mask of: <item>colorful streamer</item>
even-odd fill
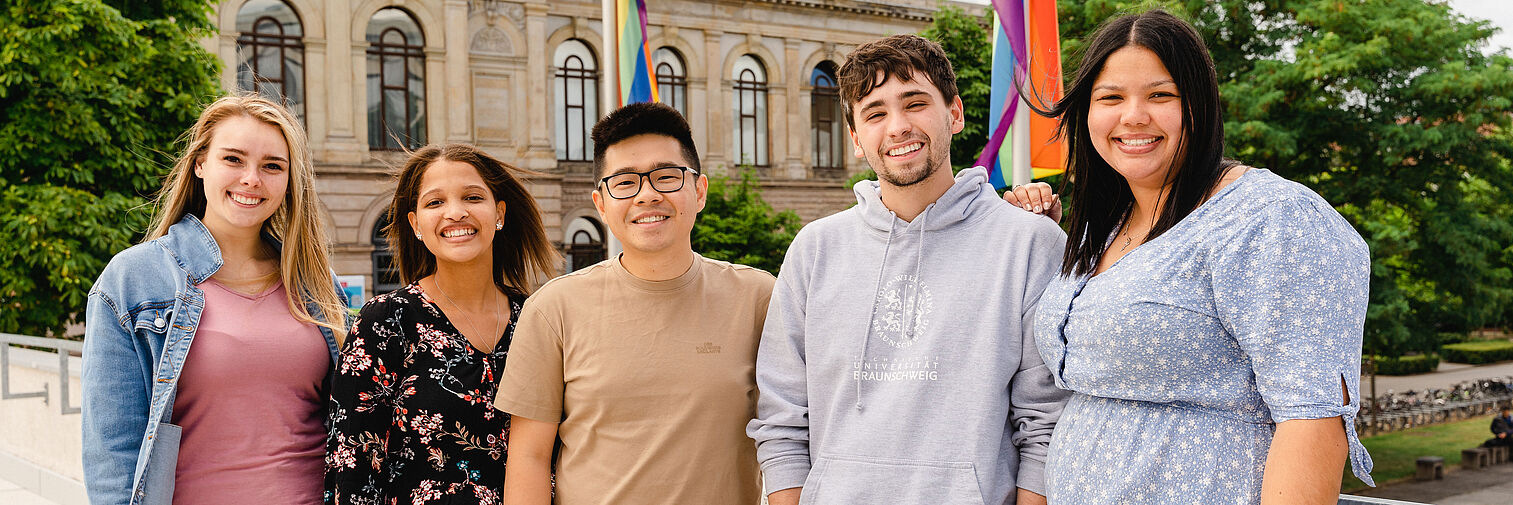
[[[655,76],[652,69],[651,50],[647,42],[647,14],[644,0],[616,0],[618,61],[619,79],[618,83],[620,106],[641,102],[651,102],[660,101]]]
[[[1020,87],[1031,93],[1028,98],[1043,103],[1051,103],[1060,98],[1062,93],[1059,35],[1055,0],[993,0],[994,16],[994,39],[990,102],[992,109],[989,126],[990,139],[976,163],[989,169],[991,182],[1000,189],[1014,184],[1012,166],[1029,164],[1033,179],[1061,173],[1064,169],[1064,148],[1055,135],[1056,121],[1027,112],[1025,118],[1018,118],[1021,101]],[[1017,154],[1014,149],[1016,143],[1027,148]]]

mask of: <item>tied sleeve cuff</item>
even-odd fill
[[[1047,496],[1045,477],[1045,465],[1044,461],[1021,456],[1015,486],[1043,496]]]
[[[766,494],[793,488],[801,488],[806,482],[811,466],[807,456],[792,456],[770,460],[761,465]]]
[[[1284,421],[1298,419],[1320,419],[1338,416],[1342,419],[1346,433],[1349,458],[1353,474],[1364,483],[1372,487],[1376,486],[1370,474],[1374,466],[1374,462],[1360,440],[1354,423],[1358,415],[1357,407],[1353,405],[1342,405],[1340,406],[1306,406],[1287,408],[1273,408],[1273,421],[1278,424]]]
[[[1346,431],[1349,450],[1349,457],[1353,473],[1357,478],[1369,486],[1376,487],[1370,473],[1374,466],[1373,460],[1359,439],[1355,424],[1357,413],[1353,410],[1342,415]]]

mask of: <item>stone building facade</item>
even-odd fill
[[[366,276],[366,296],[395,288],[381,236],[385,210],[392,197],[392,170],[404,161],[404,148],[443,142],[470,142],[517,166],[538,172],[528,183],[541,208],[549,237],[563,246],[568,270],[617,252],[588,197],[594,186],[587,129],[612,106],[604,104],[601,4],[595,0],[223,0],[215,10],[219,34],[204,43],[224,62],[223,87],[280,96],[300,115],[308,131],[317,171],[318,190],[331,220],[337,274]],[[856,45],[884,35],[919,32],[931,22],[937,0],[902,0],[884,3],[855,0],[648,0],[648,35],[663,100],[681,110],[689,119],[707,174],[736,176],[749,165],[759,175],[767,201],[780,209],[793,209],[807,222],[847,207],[855,201],[842,182],[866,166],[852,155],[834,87],[834,69]]]

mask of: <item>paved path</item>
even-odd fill
[[[47,500],[27,490],[12,482],[0,478],[0,504],[11,505],[55,505],[55,503]]]
[[[1357,495],[1439,505],[1507,505],[1513,502],[1513,463],[1505,463],[1477,470],[1448,469],[1444,479],[1431,481],[1411,481],[1353,493]]]
[[[1389,389],[1398,392],[1431,388],[1445,388],[1461,382],[1477,379],[1513,376],[1513,361],[1482,365],[1468,365],[1441,362],[1437,372],[1407,376],[1377,376],[1377,395],[1385,394]],[[1363,376],[1362,387],[1365,394],[1370,395],[1369,382]]]

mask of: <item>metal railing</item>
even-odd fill
[[[1381,498],[1367,497],[1348,495],[1340,495],[1338,505],[1426,505],[1419,502],[1412,502],[1393,500]]]
[[[1494,414],[1502,407],[1513,405],[1513,376],[1475,379],[1461,382],[1448,387],[1385,393],[1373,399],[1366,399],[1362,404],[1360,414],[1356,419],[1357,431],[1363,434],[1380,434],[1425,425],[1461,420]]]
[[[0,333],[0,400],[6,400],[41,397],[44,405],[50,404],[49,382],[44,382],[40,391],[12,392],[10,381],[10,353],[12,345],[18,345],[55,350],[58,356],[59,404],[61,414],[66,415],[79,413],[81,409],[70,404],[70,353],[82,353],[83,343],[79,341],[18,335],[5,333]]]

